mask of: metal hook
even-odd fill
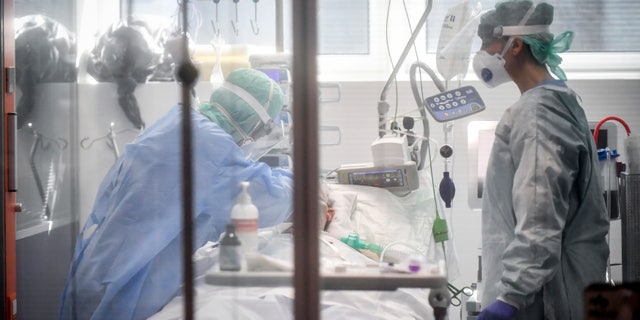
[[[211,20],[211,22],[215,36],[218,37],[219,37],[221,32],[219,27],[218,20],[218,5],[220,1],[221,0],[213,0],[213,1],[215,5],[215,21],[213,20]]]
[[[83,138],[80,142],[81,147],[84,149],[89,149],[96,141],[103,140],[107,140],[106,144],[114,151],[115,158],[118,159],[120,155],[118,145],[116,139],[117,134],[130,131],[140,131],[142,130],[130,129],[124,129],[116,132],[113,129],[115,125],[112,121],[110,127],[106,135],[89,141],[90,137]]]
[[[27,126],[32,132],[34,139],[29,152],[29,163],[42,203],[42,212],[41,217],[43,220],[50,221],[52,220],[52,209],[50,205],[50,194],[50,190],[55,190],[55,185],[57,184],[57,180],[55,172],[55,167],[60,163],[55,163],[55,160],[51,160],[49,168],[49,174],[47,182],[47,189],[43,186],[41,177],[36,164],[36,156],[38,148],[39,147],[44,150],[49,148],[52,141],[60,150],[64,150],[67,147],[68,143],[65,139],[61,138],[55,139],[44,135],[34,128],[32,123],[28,123]],[[55,201],[51,203],[51,205],[54,205]]]
[[[238,4],[239,0],[233,0],[235,4],[235,23],[232,19],[231,23],[235,34],[237,37],[239,33],[238,20]]]
[[[253,0],[254,4],[254,19],[250,20],[251,24],[252,30],[255,35],[258,35],[260,31],[259,27],[258,26],[258,14],[257,5],[259,0]]]
[[[65,150],[69,142],[65,139],[60,137],[56,138],[49,137],[41,133],[33,127],[33,123],[28,123],[27,126],[32,132],[35,140],[33,144],[38,145],[44,150],[49,148],[51,142],[55,143],[56,146],[61,150]]]
[[[212,20],[211,19],[211,23],[214,33],[214,35],[217,37],[219,37],[221,33],[217,22],[215,22]]]

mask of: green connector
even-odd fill
[[[437,215],[435,220],[433,224],[432,231],[435,242],[440,243],[445,241],[449,239],[448,236],[448,228],[445,220],[442,219]]]
[[[341,241],[355,249],[360,250],[368,250],[378,254],[382,253],[383,248],[381,245],[364,241],[359,239],[359,235],[356,233],[352,233],[347,237],[341,237]]]

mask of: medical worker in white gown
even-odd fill
[[[182,239],[181,120],[182,106],[178,105],[142,133],[134,142],[127,145],[125,151],[104,178],[97,194],[93,209],[77,241],[69,278],[63,292],[60,319],[145,319],[156,313],[182,289]],[[249,160],[239,145],[264,135],[282,109],[284,95],[279,86],[264,74],[252,69],[238,69],[228,75],[222,87],[213,92],[209,102],[191,110],[194,156],[194,249],[209,241],[217,241],[230,219],[230,212],[241,189],[240,182],[250,181],[249,192],[260,213],[258,223],[260,227],[273,226],[286,220],[292,212],[292,175],[290,171],[272,169],[265,164]]]
[[[553,7],[545,2],[533,7],[531,0],[512,0],[496,4],[495,8],[482,16],[478,33],[484,44],[474,59],[474,71],[490,88],[509,81],[514,81],[521,93],[520,99],[506,110],[497,126],[486,177],[486,186],[482,210],[483,310],[478,319],[583,319],[583,290],[591,283],[604,282],[609,251],[606,240],[609,224],[599,178],[596,150],[584,111],[579,104],[579,97],[565,84],[566,76],[558,66],[562,60],[556,53],[568,50],[573,36],[573,32],[565,32],[557,36],[549,33],[548,28],[553,19]]]

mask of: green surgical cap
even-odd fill
[[[233,137],[234,141],[240,145],[249,138],[256,139],[265,132],[265,128],[271,124],[264,122],[266,117],[270,122],[277,117],[283,108],[284,94],[278,84],[262,72],[254,69],[243,68],[234,70],[227,76],[223,85],[211,94],[209,102],[201,104],[199,108],[201,113],[217,124]],[[253,107],[261,108],[260,115]]]
[[[542,34],[522,35],[523,40],[529,47],[533,56],[539,63],[547,65],[552,73],[562,80],[566,80],[566,76],[563,70],[559,66],[563,59],[557,54],[568,51],[575,35],[572,31],[567,31],[554,38],[553,34],[547,33]],[[496,26],[519,26],[521,21],[534,3],[530,0],[507,0],[496,4],[495,8],[482,15],[478,31],[478,35],[482,38],[489,37]],[[534,11],[524,25],[549,25],[553,22],[554,8],[549,4],[542,2],[536,6]]]

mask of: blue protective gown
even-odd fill
[[[100,186],[93,209],[77,241],[70,274],[63,295],[60,315],[62,319],[144,319],[159,311],[180,289],[182,282],[182,232],[181,143],[181,106],[176,106],[166,115],[144,131],[135,142],[127,145],[125,151],[107,174]],[[242,151],[225,131],[196,111],[192,110],[194,157],[194,249],[209,241],[216,241],[230,219],[230,212],[241,189],[240,181],[250,181],[249,192],[259,211],[259,226],[264,227],[275,225],[287,219],[292,211],[292,176],[290,172],[271,168],[264,164],[247,160]]]
[[[597,154],[584,112],[578,102],[576,94],[561,83],[556,82],[533,88],[523,93],[519,101],[505,112],[495,131],[495,138],[486,175],[486,196],[483,201],[482,222],[482,252],[484,292],[481,305],[486,306],[498,298],[520,309],[517,314],[517,319],[583,319],[583,289],[593,282],[604,282],[609,249],[606,240],[609,224],[599,177]]]

